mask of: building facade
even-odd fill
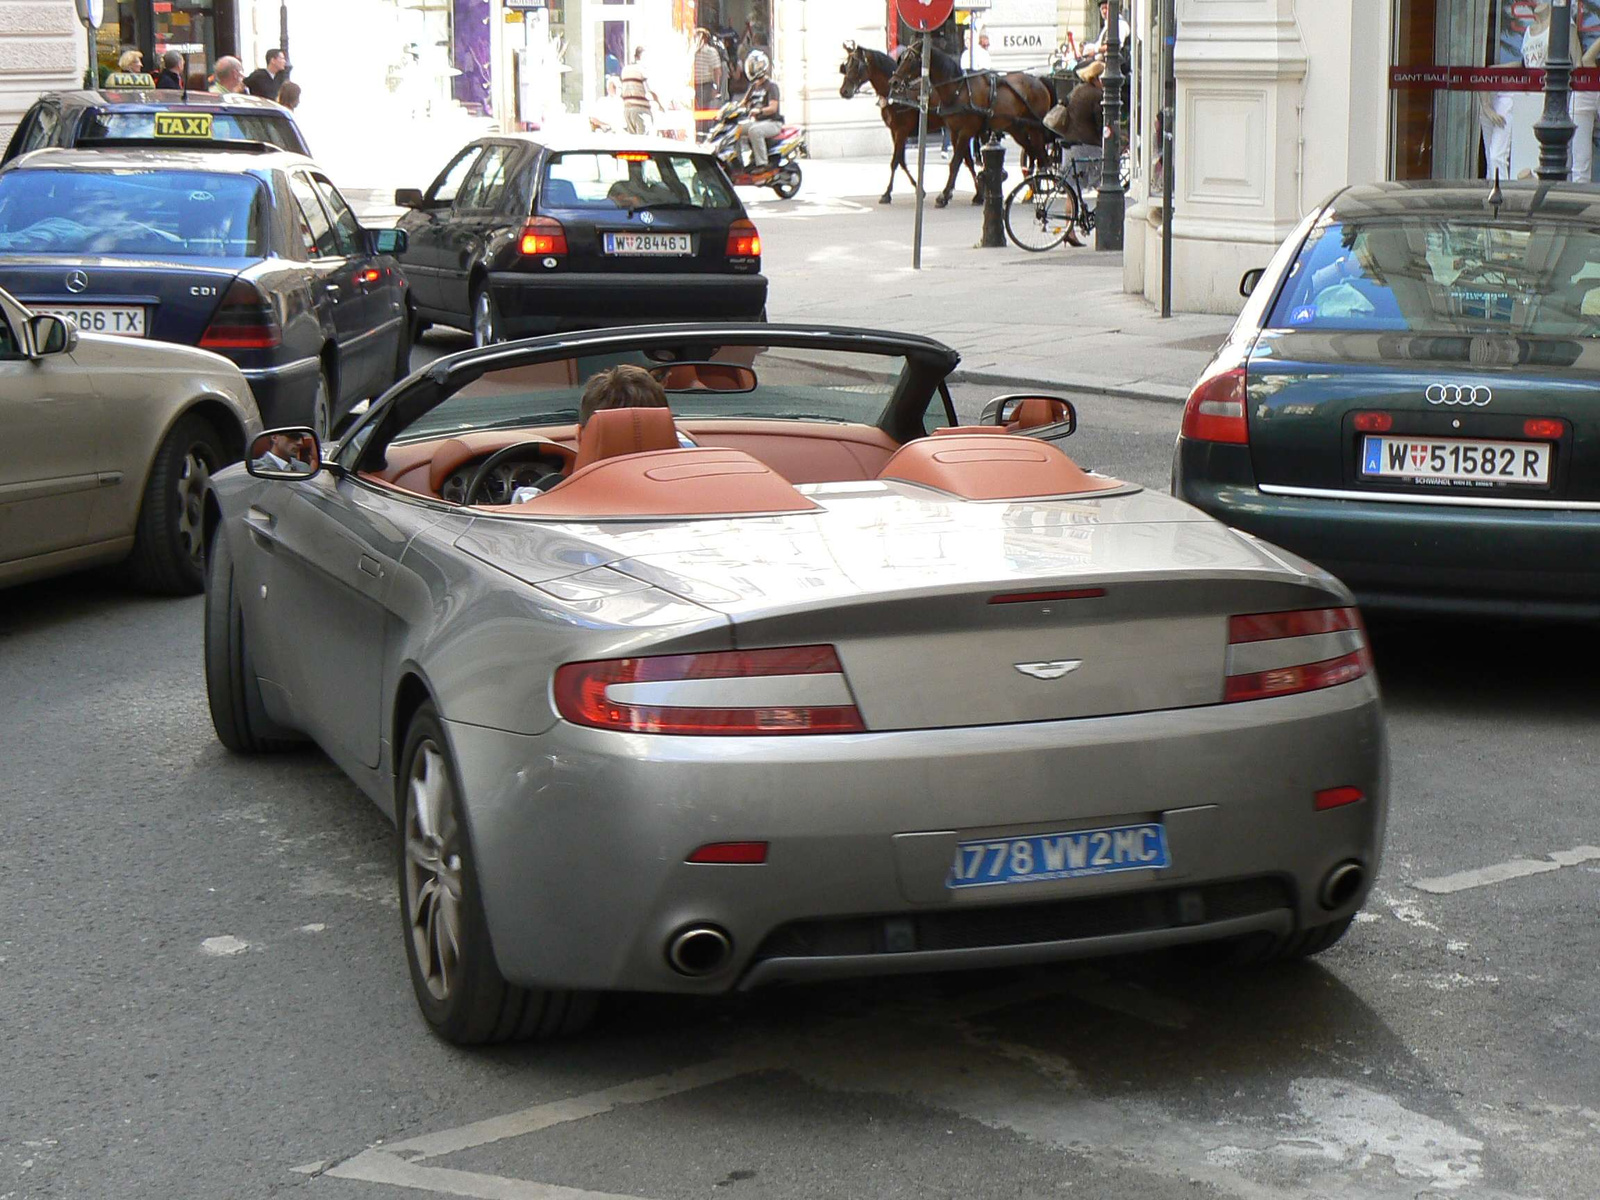
[[[0,147],[8,142],[21,116],[41,91],[77,86],[83,80],[88,54],[88,35],[77,19],[72,0],[0,0]]]

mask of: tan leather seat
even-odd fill
[[[662,450],[678,449],[680,445],[671,410],[664,408],[621,408],[602,410],[593,414],[579,433],[577,458],[573,468],[573,473],[604,459],[623,455]]]
[[[1055,402],[1043,397],[1030,397],[1019,404],[1012,420],[1006,427],[1011,430],[1022,430],[1042,427],[1056,423],[1064,419],[1064,410]]]

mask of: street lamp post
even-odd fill
[[[1569,148],[1576,129],[1570,115],[1571,74],[1572,70],[1571,47],[1572,26],[1570,0],[1553,0],[1545,81],[1545,105],[1534,131],[1540,147],[1538,177],[1545,181],[1560,181],[1567,179]]]
[[[1102,78],[1104,85],[1104,116],[1102,174],[1096,209],[1096,249],[1104,251],[1121,251],[1124,243],[1125,195],[1120,175],[1121,151],[1119,130],[1122,117],[1122,89],[1124,78],[1122,63],[1120,31],[1122,0],[1108,0],[1106,43],[1106,70]]]

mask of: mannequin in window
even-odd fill
[[[1600,114],[1600,93],[1588,91],[1570,93],[1569,114],[1576,127],[1571,144],[1569,180],[1589,182],[1592,174],[1594,141],[1597,114]],[[1533,69],[1545,69],[1548,59],[1553,6],[1548,0],[1539,0],[1522,42],[1523,65]],[[1580,25],[1584,0],[1575,0],[1569,7],[1573,23],[1572,44],[1576,67],[1593,67],[1600,63],[1600,37],[1584,50]]]

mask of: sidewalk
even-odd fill
[[[922,271],[912,271],[913,191],[901,175],[891,207],[877,204],[887,175],[886,160],[805,160],[805,185],[794,201],[780,201],[768,190],[740,189],[763,238],[763,268],[771,282],[770,319],[858,325],[922,333],[948,343],[964,355],[957,379],[996,386],[1030,387],[1181,402],[1233,323],[1230,317],[1182,314],[1164,321],[1142,297],[1122,292],[1122,254],[1067,247],[1044,253],[1025,252],[1008,243],[1004,249],[976,249],[982,226],[981,209],[971,204],[972,184],[964,175],[947,210],[935,209],[931,199],[949,171],[945,160],[930,154]],[[1008,189],[1018,179],[1014,156],[1008,153]]]

